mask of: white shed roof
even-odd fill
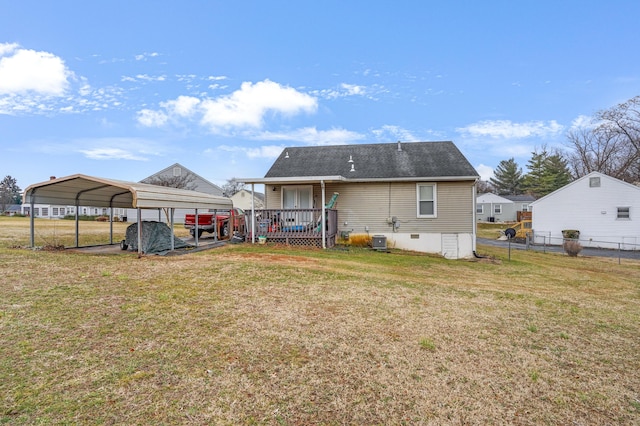
[[[188,190],[95,177],[79,174],[54,179],[31,185],[25,189],[25,203],[64,205],[77,205],[101,207],[126,208],[159,208],[206,209],[228,209],[232,207],[232,202],[229,198]]]

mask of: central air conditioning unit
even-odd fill
[[[374,235],[372,238],[372,248],[375,250],[386,250],[387,248],[387,240],[386,236],[382,235]]]

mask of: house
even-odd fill
[[[592,172],[553,192],[531,203],[533,214],[532,224],[535,243],[562,244],[563,230],[579,230],[579,242],[584,246],[620,249],[640,250],[640,187],[622,181],[598,172]]]
[[[223,189],[178,163],[176,163],[140,181],[140,183],[149,183],[164,186],[171,186],[175,187],[175,184],[187,185],[187,189],[219,197],[223,195]],[[142,213],[142,220],[148,220],[167,221],[164,211],[143,210]],[[193,213],[193,210],[177,209],[174,212],[174,222],[179,223],[184,223],[185,214]],[[136,215],[135,210],[129,209],[123,216],[129,221],[135,221]]]
[[[472,257],[475,250],[475,183],[480,176],[452,142],[426,142],[302,147],[285,148],[264,177],[239,180],[252,185],[265,184],[265,210],[255,212],[256,221],[267,219],[255,232],[274,239],[291,237],[291,233],[315,223],[310,238],[322,232],[322,247],[331,247],[338,236],[344,237],[361,234],[384,239],[387,247],[440,254],[451,259]],[[274,215],[281,227],[275,226]]]
[[[2,213],[3,215],[10,216],[14,216],[17,214],[21,214],[21,205],[19,204],[11,204],[7,205]]]
[[[246,189],[242,189],[230,197],[233,203],[234,207],[240,208],[244,210],[251,210],[252,206],[252,193]],[[265,208],[265,194],[258,192],[253,192],[253,208],[257,209],[261,209]]]
[[[526,212],[530,211],[529,205],[535,200],[535,197],[528,195],[499,195],[491,193],[486,193],[477,195],[476,204],[476,212],[478,221],[499,222],[514,222],[518,221],[519,212]]]

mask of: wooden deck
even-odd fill
[[[322,209],[261,209],[255,211],[255,216],[251,216],[251,211],[245,211],[247,218],[247,241],[252,241],[252,230],[255,229],[255,241],[258,242],[259,237],[266,237],[266,241],[285,244],[293,246],[322,247],[322,230],[321,221]],[[326,209],[325,234],[327,248],[334,247],[337,233],[337,209]]]

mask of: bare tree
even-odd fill
[[[189,190],[194,190],[197,188],[196,177],[193,173],[188,172],[179,176],[167,175],[158,175],[147,178],[140,182],[154,185]],[[162,208],[168,224],[170,221],[170,215],[169,208]]]
[[[591,126],[577,129],[568,133],[568,143],[572,150],[568,157],[570,169],[576,178],[583,176],[593,171],[598,171],[613,177],[630,182],[640,182],[640,96],[636,96],[628,101],[617,105],[609,109],[600,111],[592,118]]]
[[[230,197],[239,192],[245,188],[245,184],[236,180],[238,179],[234,177],[228,180],[222,187],[223,192],[223,196]]]

